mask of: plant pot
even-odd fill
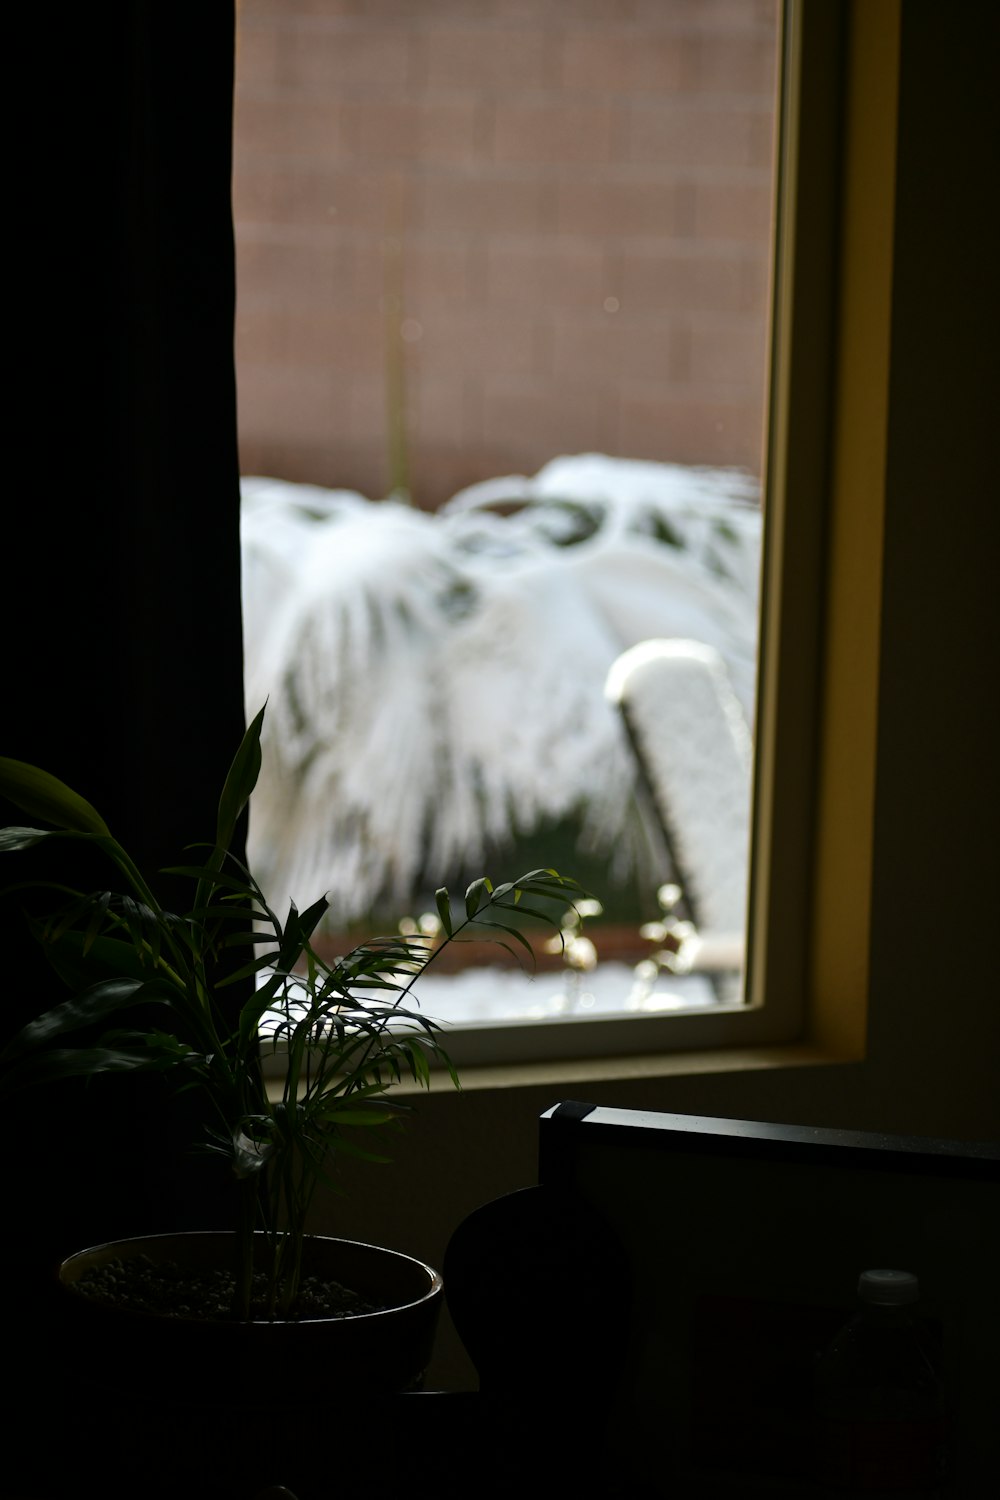
[[[309,1237],[304,1248],[303,1271],[353,1288],[372,1302],[392,1304],[375,1313],[297,1321],[226,1322],[137,1312],[89,1299],[73,1286],[86,1271],[112,1260],[144,1256],[198,1269],[226,1268],[232,1264],[232,1235],[224,1230],[160,1235],[109,1242],[72,1255],[59,1266],[54,1293],[59,1309],[59,1336],[51,1355],[61,1391],[62,1457],[46,1462],[77,1465],[81,1451],[107,1453],[99,1465],[103,1494],[122,1500],[136,1495],[203,1500],[250,1500],[271,1483],[288,1485],[299,1500],[325,1500],[330,1492],[330,1442],[336,1446],[335,1473],[351,1488],[364,1483],[369,1494],[373,1454],[394,1454],[393,1429],[406,1433],[417,1415],[410,1398],[421,1393],[443,1299],[442,1276],[420,1261],[386,1248],[334,1238]]]
[[[350,1370],[352,1387],[374,1393],[420,1390],[430,1358],[442,1299],[442,1277],[430,1267],[404,1254],[376,1246],[328,1237],[309,1236],[304,1247],[303,1273],[341,1282],[382,1307],[379,1311],[357,1315],[287,1321],[211,1322],[188,1316],[162,1316],[95,1302],[73,1289],[84,1273],[112,1261],[144,1256],[155,1263],[168,1261],[193,1270],[228,1268],[233,1260],[232,1235],[224,1230],[157,1235],[111,1242],[76,1253],[60,1264],[58,1275],[69,1328],[86,1348],[90,1375],[109,1385],[132,1387],[138,1375],[147,1391],[172,1399],[192,1399],[189,1379],[178,1386],[175,1371],[212,1370],[213,1401],[243,1401],[245,1382],[257,1372],[290,1362],[296,1367],[298,1391],[289,1392],[289,1402],[299,1403],[302,1387],[326,1377],[333,1366]]]

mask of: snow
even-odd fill
[[[508,969],[473,968],[448,977],[428,975],[418,981],[413,992],[424,1014],[444,1026],[459,1025],[463,1028],[575,1018],[617,1017],[638,1014],[655,1014],[715,1006],[719,999],[709,978],[704,975],[647,975],[619,961],[604,962],[586,974],[521,974]]]
[[[440,1027],[444,1043],[455,1056],[455,1033],[462,1033],[465,1047],[470,1033],[487,1036],[487,1047],[474,1053],[483,1061],[495,1056],[495,1042],[489,1031],[515,1026],[526,1027],[543,1023],[622,1019],[701,1011],[718,1006],[720,998],[708,976],[703,974],[670,975],[642,966],[632,967],[617,961],[601,963],[588,973],[533,973],[497,967],[477,966],[450,975],[427,974],[417,980],[407,1003]],[[270,1062],[270,1053],[264,1052],[267,1072],[281,1071]],[[282,1017],[276,1013],[272,1020],[278,1025]],[[266,1019],[262,1031],[269,1032]]]
[[[248,856],[271,904],[280,912],[292,898],[302,908],[326,890],[337,922],[364,915],[377,904],[410,912],[424,873],[478,866],[487,843],[564,815],[578,816],[582,840],[604,856],[616,877],[635,867],[645,845],[635,817],[636,766],[618,710],[604,692],[609,670],[624,650],[650,638],[682,637],[710,645],[723,663],[748,724],[753,720],[761,525],[756,482],[741,472],[582,455],[557,458],[533,476],[509,476],[468,488],[433,515],[400,503],[253,475],[241,481],[247,714],[266,703],[261,779],[252,804]]]

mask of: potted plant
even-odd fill
[[[417,1009],[412,985],[442,945],[421,934],[370,939],[343,956],[321,959],[311,941],[328,903],[322,897],[280,919],[232,847],[260,770],[263,708],[248,727],[221,792],[214,842],[190,847],[182,864],[161,873],[191,881],[190,905],[183,912],[165,910],[144,874],[87,800],[42,769],[17,761],[0,759],[0,793],[29,816],[32,825],[0,829],[0,852],[39,849],[53,856],[50,872],[6,885],[8,900],[32,892],[29,923],[42,949],[68,987],[67,999],[30,1022],[0,1050],[0,1087],[6,1095],[73,1076],[156,1069],[199,1098],[205,1148],[225,1156],[237,1185],[237,1218],[230,1232],[174,1236],[90,1248],[64,1262],[59,1271],[75,1316],[110,1315],[133,1360],[137,1347],[160,1349],[151,1363],[170,1366],[176,1339],[200,1327],[207,1359],[216,1362],[234,1352],[235,1369],[257,1355],[264,1329],[276,1340],[308,1337],[317,1351],[339,1336],[355,1385],[394,1390],[418,1384],[429,1352],[442,1284],[434,1270],[389,1251],[309,1235],[309,1208],[339,1152],[367,1154],[358,1134],[390,1125],[404,1108],[390,1093],[405,1076],[427,1086],[433,1064],[459,1082],[434,1023]],[[519,920],[524,914],[560,930],[560,917],[583,893],[573,879],[536,869],[507,884],[474,880],[457,908],[443,888],[436,895],[445,944],[483,937],[532,954]],[[87,846],[115,878],[83,891],[61,874],[57,855],[69,844]],[[167,1319],[156,1314],[150,1292],[136,1314],[119,1299],[140,1259],[147,1284],[172,1276]],[[195,1264],[200,1282],[211,1281],[214,1307],[203,1313],[179,1259]],[[286,1062],[281,1084],[266,1086],[261,1054],[278,1049]],[[347,1307],[320,1300],[347,1286]],[[412,1354],[398,1352],[405,1334],[416,1341]]]

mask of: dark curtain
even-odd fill
[[[104,7],[25,7],[7,26],[7,66],[23,104],[8,143],[8,473],[3,578],[4,713],[0,753],[41,763],[89,797],[121,840],[153,868],[176,860],[187,843],[213,836],[218,790],[243,731],[238,468],[233,340],[235,283],[230,190],[235,9],[231,3],[143,4],[136,1]],[[228,1220],[227,1183],[191,1161],[185,1113],[148,1078],[51,1089],[5,1115],[4,1261],[7,1273],[41,1281],[56,1258],[96,1239]],[[44,1005],[52,986],[9,912],[4,912],[1,1032],[6,1036]],[[44,1343],[23,1293],[18,1299],[24,1351],[15,1335],[5,1343],[9,1370]],[[22,819],[0,805],[4,822]]]

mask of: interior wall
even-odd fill
[[[323,1208],[328,1231],[377,1237],[440,1263],[451,1229],[478,1203],[536,1181],[537,1119],[543,1110],[563,1098],[626,1107],[964,1139],[1000,1138],[1000,1005],[991,937],[998,903],[995,768],[1000,762],[993,683],[999,682],[992,535],[996,488],[991,416],[996,396],[995,345],[985,313],[995,305],[994,268],[1000,257],[981,187],[990,175],[994,139],[992,66],[998,25],[991,7],[969,7],[960,23],[933,0],[903,0],[884,582],[868,1038],[863,1062],[656,1077],[588,1077],[570,1068],[541,1080],[415,1099],[416,1114],[392,1162]],[[447,1322],[439,1342],[437,1372],[446,1383],[470,1379],[469,1365]]]
[[[996,465],[993,439],[997,391],[996,266],[1000,257],[995,212],[983,187],[998,145],[994,69],[1000,37],[997,9],[980,3],[946,18],[932,0],[910,0],[903,6],[886,499],[886,522],[873,885],[872,990],[881,1003],[871,1009],[870,1056],[887,1077],[886,1106],[904,1117],[974,1118],[977,1102],[983,1134],[1000,1134],[1000,994],[990,942],[1000,898],[996,854],[1000,823],[994,776],[1000,757],[995,685],[1000,681],[1000,640],[996,612]]]

